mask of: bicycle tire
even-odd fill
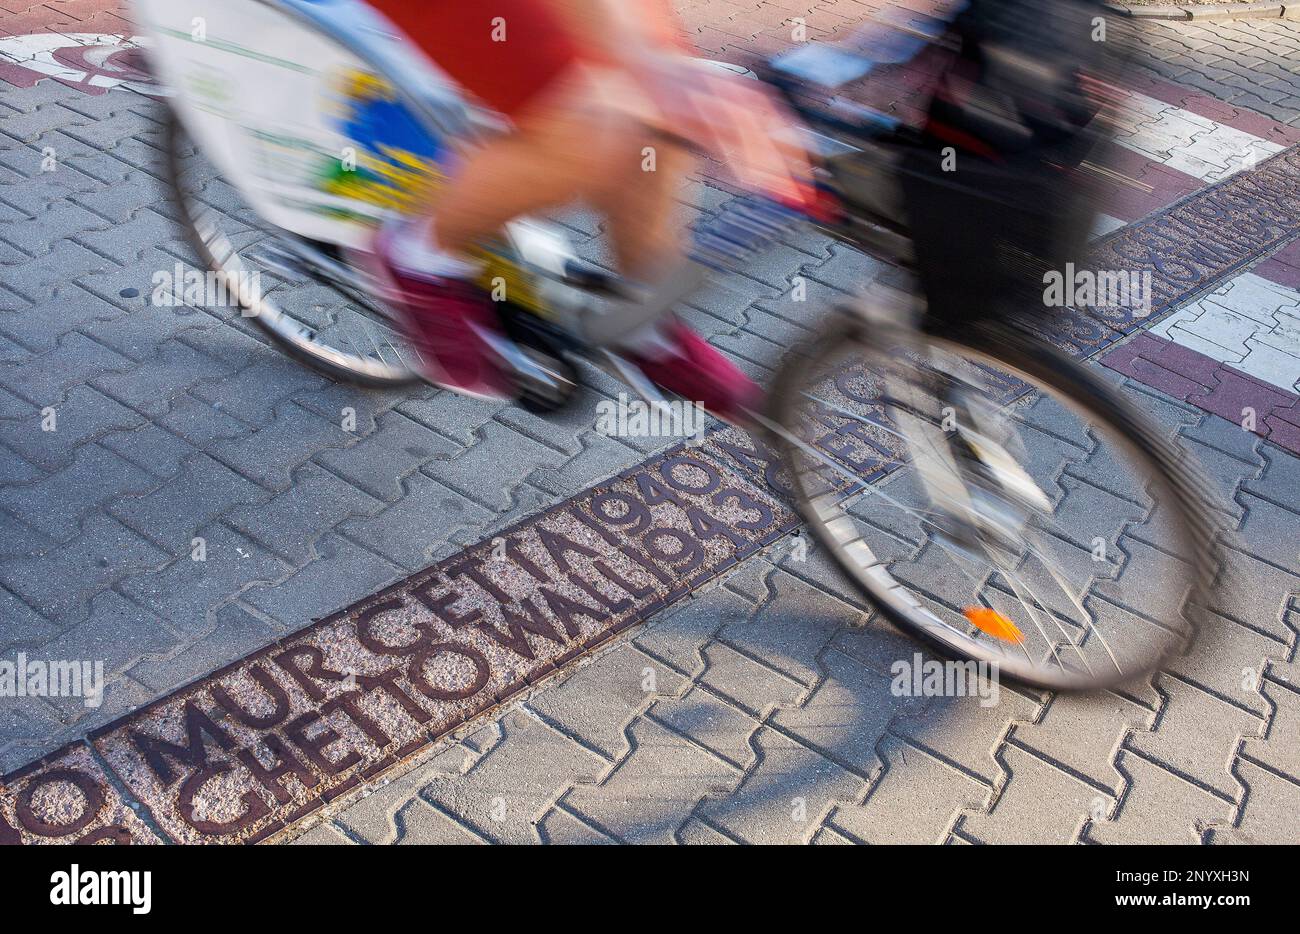
[[[1124,683],[1158,668],[1176,651],[1186,651],[1205,622],[1198,610],[1209,605],[1211,583],[1217,575],[1215,552],[1219,530],[1208,505],[1207,486],[1189,454],[1165,438],[1153,422],[1112,387],[1082,364],[1029,335],[1005,325],[987,324],[965,329],[961,336],[933,337],[933,341],[985,359],[1010,372],[1021,374],[1037,387],[1048,387],[1056,398],[1089,417],[1091,425],[1104,425],[1136,454],[1149,479],[1163,489],[1161,501],[1171,506],[1172,529],[1189,557],[1184,612],[1189,629],[1185,641],[1172,641],[1130,670],[1096,674],[1039,666],[993,648],[992,643],[935,623],[904,598],[907,588],[889,574],[875,574],[847,552],[846,526],[833,527],[837,516],[814,507],[811,475],[791,436],[799,417],[799,403],[810,374],[818,372],[817,362],[845,352],[845,347],[871,342],[880,347],[902,332],[894,326],[868,322],[852,312],[832,315],[824,329],[799,352],[790,354],[774,379],[767,415],[770,444],[779,452],[796,505],[818,543],[825,547],[838,567],[887,621],[918,637],[945,656],[997,664],[1002,675],[1026,685],[1056,690],[1098,689]]]

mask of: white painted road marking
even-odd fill
[[[1207,183],[1216,182],[1255,165],[1284,148],[1280,145],[1145,95],[1132,93],[1129,102],[1129,111],[1116,133],[1115,142],[1158,163]]]
[[[1150,328],[1150,333],[1165,338],[1287,391],[1296,392],[1300,377],[1300,291],[1270,281],[1252,273],[1245,273],[1229,281],[1209,295],[1181,309]]]

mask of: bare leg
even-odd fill
[[[613,177],[614,183],[591,193],[590,203],[608,219],[608,229],[621,272],[631,279],[652,282],[664,271],[664,267],[680,254],[684,224],[677,198],[694,163],[692,155],[679,147],[649,137],[644,132],[629,135],[626,150],[618,157],[626,170]]]
[[[675,253],[678,243],[673,200],[693,161],[684,151],[653,136],[632,118],[603,101],[590,75],[579,72],[518,120],[516,132],[494,140],[469,155],[460,173],[451,180],[433,206],[439,248],[458,253],[499,232],[506,222],[521,215],[543,212],[582,200],[608,218],[613,245],[623,273],[632,277],[652,276]]]
[[[440,246],[450,251],[462,251],[481,240],[496,234],[507,221],[524,214],[546,211],[587,197],[614,169],[621,118],[599,104],[587,75],[578,73],[565,80],[540,103],[518,119],[516,131],[491,141],[468,156],[460,173],[452,179],[433,207]]]

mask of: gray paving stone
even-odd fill
[[[21,516],[8,512],[0,512],[0,552],[0,557],[18,557],[34,555],[54,547],[55,542],[51,537],[30,525]]]
[[[286,402],[278,408],[273,421],[260,427],[251,435],[223,442],[213,448],[213,456],[244,476],[271,490],[282,491],[292,485],[292,475],[296,468],[311,458],[332,448],[338,448],[350,442],[352,437],[339,427],[322,419],[291,402]]]
[[[553,807],[537,824],[538,837],[541,842],[554,844],[612,845],[618,843],[614,839],[594,829],[588,824],[564,810]]]
[[[680,675],[638,651],[630,644],[625,644],[576,671],[528,702],[529,709],[537,713],[551,726],[611,762],[621,759],[629,746],[623,731],[658,698],[674,696],[684,688],[684,681]]]
[[[118,588],[133,600],[169,622],[174,630],[183,636],[193,637],[209,628],[208,614],[213,609],[236,597],[253,584],[279,580],[294,570],[290,564],[272,555],[247,538],[221,525],[200,527],[194,537],[202,542],[178,556],[164,568],[128,577],[119,582]]]
[[[275,639],[279,633],[237,604],[227,604],[212,612],[213,619],[206,632],[179,643],[166,657],[152,657],[141,660],[129,669],[130,677],[160,694],[223,667],[231,657],[250,653],[263,647]]]
[[[635,462],[634,449],[612,437],[607,437],[591,430],[580,437],[583,451],[559,467],[542,466],[529,475],[529,483],[559,499],[573,495],[595,482],[615,474]]]
[[[196,386],[191,393],[198,398],[220,406],[222,410],[251,425],[261,427],[273,421],[284,400],[305,389],[325,385],[324,379],[263,344],[225,328],[213,333],[221,340],[203,340],[198,349],[233,367],[242,367],[235,376]],[[298,406],[304,417],[321,420]]]
[[[1284,618],[1288,604],[1294,595],[1300,592],[1300,577],[1231,547],[1220,548],[1223,568],[1222,574],[1216,586],[1219,591],[1214,602],[1217,612],[1268,634],[1279,640],[1290,641],[1293,631],[1286,623]]]
[[[838,651],[828,651],[824,657],[825,676],[798,706],[777,711],[771,720],[774,725],[825,757],[865,778],[880,766],[875,749],[892,721],[901,714],[915,714],[925,707],[927,698],[894,697],[887,689],[892,677],[874,672]]]
[[[989,813],[966,812],[957,828],[964,834],[982,843],[998,843],[1012,841],[1064,844],[1076,842],[1090,814],[1095,811],[1108,812],[1113,806],[1113,800],[1057,767],[1015,746],[1006,746],[999,757],[1008,772]]]
[[[634,644],[653,658],[672,666],[676,671],[691,676],[703,671],[706,665],[702,652],[719,628],[729,620],[745,620],[753,611],[753,605],[742,597],[723,589],[711,591],[709,600],[691,599],[651,620],[634,638]]]
[[[57,405],[63,401],[68,389],[108,373],[119,373],[130,369],[134,366],[133,362],[80,333],[73,332],[66,335],[54,349],[16,367],[10,366],[0,371],[0,383],[13,393],[38,406]]]
[[[99,377],[93,381],[94,387],[108,396],[135,410],[154,418],[167,411],[172,400],[199,381],[219,379],[229,374],[230,370],[214,359],[177,340],[170,340],[160,345],[156,354],[143,360],[129,371],[114,373]]]
[[[531,479],[535,483],[566,462],[565,456],[492,420],[479,429],[475,443],[463,452],[451,452],[451,457],[441,457],[423,467],[423,472],[444,485],[498,512],[508,509],[521,480],[535,472]]]
[[[599,757],[531,717],[514,710],[502,719],[506,740],[484,755],[465,776],[433,775],[419,794],[445,814],[453,814],[476,835],[486,840],[507,843],[530,843],[536,840],[535,824],[555,801],[557,790],[572,782],[591,781],[605,768]]]
[[[292,486],[265,502],[233,508],[224,520],[294,565],[303,565],[312,558],[312,542],[351,516],[371,516],[383,507],[381,503],[360,489],[309,461],[296,470]]]
[[[710,280],[687,300],[686,304],[707,314],[723,324],[739,326],[745,322],[745,312],[757,301],[774,301],[782,292],[780,288],[749,280],[723,279],[716,277]]]
[[[101,326],[104,331],[111,330],[107,324],[123,318],[123,310],[74,286],[60,289],[50,300],[29,304],[24,300],[9,301],[0,292],[0,332],[29,350],[38,353],[44,353],[54,349],[69,332],[83,327],[93,337]]]
[[[1300,512],[1274,501],[1263,499],[1248,492],[1238,493],[1237,502],[1245,510],[1238,537],[1249,554],[1271,563],[1289,572],[1300,575],[1300,545],[1296,542],[1295,530],[1300,518]],[[1291,501],[1293,505],[1300,507],[1300,501]],[[1275,485],[1272,490],[1275,494],[1280,491]]]
[[[248,479],[203,453],[188,464],[182,473],[145,496],[125,498],[110,506],[111,513],[167,550],[173,556],[189,552],[191,540],[199,528],[238,506],[268,500],[270,495]]]
[[[1125,782],[1124,791],[1113,811],[1101,820],[1092,820],[1086,829],[1085,840],[1098,843],[1188,844],[1201,842],[1210,823],[1231,820],[1235,807],[1143,757],[1121,752],[1115,766]]]
[[[301,628],[311,621],[344,607],[392,582],[400,575],[401,569],[352,543],[333,535],[326,535],[314,545],[318,557],[281,582],[273,585],[254,585],[244,593],[242,601],[291,631]]]
[[[56,747],[50,738],[58,733],[62,726],[55,712],[43,699],[28,698],[21,704],[8,703],[0,706],[0,734],[6,738],[0,745],[0,770],[8,771],[25,765]]]
[[[420,473],[412,473],[401,481],[404,494],[396,502],[382,506],[374,499],[374,514],[341,522],[337,528],[340,533],[409,571],[419,570],[455,552],[459,547],[455,541],[458,536],[471,539],[479,538],[495,517],[492,511]]]
[[[1300,808],[1300,785],[1278,775],[1251,762],[1243,760],[1237,764],[1236,775],[1251,790],[1234,827],[1226,824],[1210,828],[1209,842],[1217,844],[1294,844],[1300,837],[1295,828],[1294,816]]]
[[[25,485],[34,483],[46,475],[46,472],[7,448],[0,446],[0,477],[4,477],[7,485]]]
[[[157,423],[188,443],[202,449],[211,449],[220,442],[243,438],[257,430],[210,403],[183,393],[172,400],[166,412],[155,419]]]
[[[0,581],[46,617],[55,621],[74,618],[89,597],[132,571],[163,564],[169,556],[134,531],[109,516],[93,513],[83,524],[81,535],[71,541],[39,555],[0,561]]]
[[[571,457],[582,452],[581,435],[593,426],[598,401],[604,397],[584,385],[570,404],[556,412],[537,415],[517,406],[511,406],[501,410],[495,417],[495,421],[532,440],[562,452]],[[647,439],[644,445],[637,444],[637,439],[621,439],[646,453],[663,445],[662,439]]]
[[[1052,697],[1040,719],[1034,722],[1015,724],[1012,734],[1016,742],[1031,749],[1041,757],[1057,763],[1096,786],[1118,795],[1122,779],[1114,764],[1117,753],[1127,737],[1135,730],[1150,730],[1154,723],[1156,713],[1110,691],[1085,695],[1062,694]]]
[[[719,639],[800,684],[809,685],[819,676],[818,658],[822,649],[853,611],[835,599],[782,571],[778,572],[768,580],[773,592],[771,601],[750,618],[742,622],[729,622],[718,631]]]
[[[785,356],[787,348],[763,337],[746,331],[722,334],[712,338],[710,342],[723,351],[736,363],[747,363],[753,369],[764,373],[763,384],[771,382],[771,374],[776,372]]]
[[[342,427],[349,409],[356,425],[352,432],[359,437],[369,436],[379,428],[376,418],[410,397],[411,388],[388,390],[351,386],[340,383],[329,383],[299,392],[292,398],[296,403],[325,420],[338,424]]]
[[[649,714],[656,722],[680,734],[741,769],[746,770],[755,762],[757,755],[752,746],[752,737],[762,724],[748,712],[727,702],[711,691],[694,688],[682,696],[662,699],[655,702]]]
[[[197,451],[183,439],[147,421],[133,428],[108,432],[97,439],[97,443],[115,452],[160,479],[169,479],[181,471],[184,465]]]
[[[398,410],[420,423],[467,447],[473,444],[478,431],[497,414],[508,407],[508,403],[466,397],[444,390],[437,390],[417,394],[400,404]]]
[[[1159,712],[1155,731],[1135,733],[1128,744],[1132,749],[1200,786],[1218,793],[1224,800],[1239,801],[1242,791],[1229,772],[1243,738],[1260,736],[1266,723],[1262,718],[1232,706],[1205,691],[1167,676],[1160,676],[1156,683],[1167,699]]]
[[[699,809],[711,822],[747,843],[788,844],[808,841],[816,832],[827,814],[840,803],[858,798],[865,788],[865,782],[809,749],[770,729],[760,729],[752,741],[759,759],[734,792],[723,799],[707,801]]]
[[[1214,614],[1204,622],[1192,652],[1172,659],[1166,666],[1167,670],[1217,695],[1262,717],[1268,717],[1269,708],[1259,689],[1261,676],[1271,661],[1284,661],[1289,654],[1290,647],[1274,639]]]
[[[986,706],[958,697],[922,698],[929,703],[919,704],[917,698],[903,698],[914,705],[891,725],[891,732],[943,761],[949,762],[989,785],[995,785],[1003,770],[996,758],[1012,728],[1020,723],[1034,720],[1040,713],[1040,702],[1000,682],[996,705]],[[901,660],[915,664],[915,656]]]
[[[691,815],[698,803],[709,793],[728,790],[741,777],[734,767],[648,719],[640,719],[628,731],[634,750],[599,784],[577,784],[566,793],[562,801],[565,807],[581,815],[603,832],[623,843],[668,843],[673,841],[675,832]]]
[[[86,238],[93,232],[105,232],[112,226],[110,221],[84,208],[69,202],[50,204],[42,211],[18,224],[6,224],[1,237],[5,242],[31,256],[38,257],[49,253],[56,242],[74,237]],[[83,244],[99,255],[117,259],[112,254],[96,248],[92,241]]]
[[[8,338],[0,336],[0,362],[7,363],[16,363],[29,359],[32,355],[28,350]]]
[[[69,660],[102,662],[106,677],[122,672],[144,657],[164,653],[176,644],[176,637],[161,620],[112,591],[106,591],[91,599],[89,614],[85,620],[40,647],[35,657],[52,660]],[[87,707],[82,698],[53,698],[49,700],[56,709],[65,711],[72,706]]]
[[[892,736],[886,736],[878,746],[882,768],[862,803],[838,803],[827,820],[829,826],[846,834],[853,840],[871,844],[934,844],[944,842],[961,812],[986,809],[991,799],[991,789],[968,774]]]
[[[391,503],[403,496],[402,479],[423,465],[436,462],[440,480],[445,472],[444,461],[449,461],[461,452],[453,442],[399,412],[387,412],[377,418],[377,431],[345,447],[339,446],[323,450],[314,458],[317,462],[377,498]],[[490,470],[488,461],[481,463],[481,470]]]
[[[79,449],[71,465],[30,486],[0,486],[0,505],[15,513],[56,541],[67,541],[80,531],[80,518],[107,499],[129,494],[141,494],[156,485],[155,478],[110,450],[95,444],[88,444]]]
[[[97,227],[87,227],[75,236],[78,242],[121,265],[127,265],[140,260],[146,251],[146,244],[163,243],[178,239],[179,231],[168,217],[147,208],[136,211],[126,222],[113,223],[94,215],[102,224]]]
[[[1243,751],[1256,762],[1267,766],[1284,775],[1295,775],[1300,772],[1300,695],[1295,685],[1264,680],[1262,690],[1273,710],[1267,736],[1261,739],[1247,739]]]
[[[5,628],[0,640],[6,654],[13,650],[44,643],[57,634],[59,630],[54,624],[40,616],[8,590],[0,587],[0,616],[5,622]]]

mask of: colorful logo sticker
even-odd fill
[[[356,149],[330,159],[322,175],[322,188],[329,193],[381,208],[407,212],[429,199],[447,178],[441,167],[450,154],[440,141],[430,135],[400,99],[391,85],[378,76],[352,69],[340,77],[337,83],[338,126]]]

